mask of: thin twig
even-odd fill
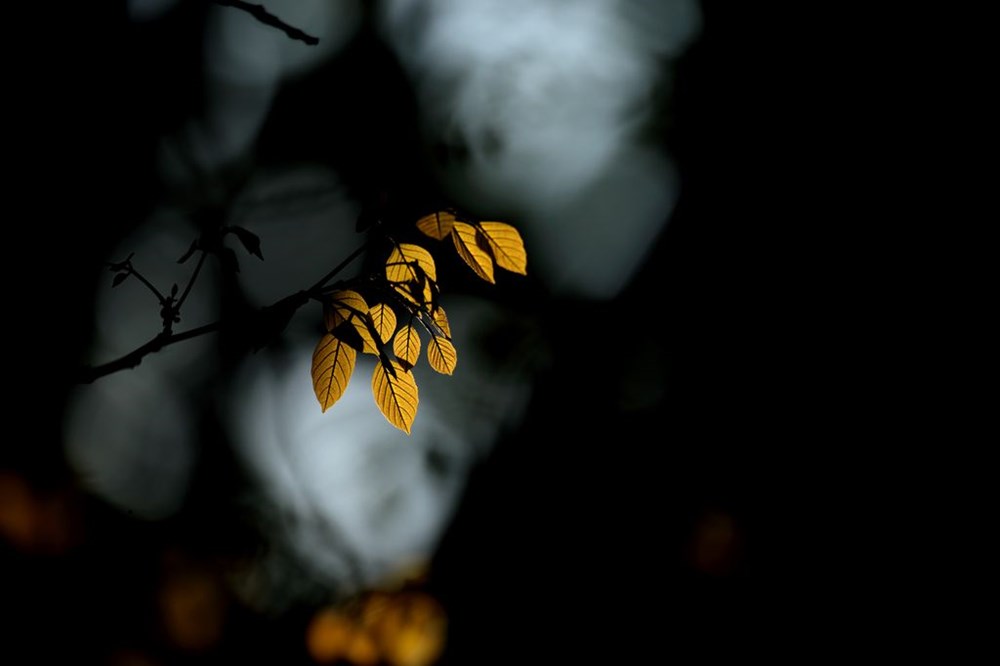
[[[333,269],[310,287],[308,291],[311,295],[320,290],[335,276],[355,259],[361,255],[367,249],[367,245],[362,245]]]
[[[300,29],[293,27],[267,11],[263,5],[254,4],[240,0],[212,0],[218,5],[232,7],[243,11],[251,15],[262,24],[282,30],[290,39],[301,41],[308,45],[315,45],[319,43],[319,39],[304,32]]]
[[[205,261],[207,254],[206,252],[202,251],[194,270],[184,290],[174,306],[174,311],[179,313],[180,308],[189,294],[194,284]]]
[[[167,299],[162,294],[156,287],[137,270],[133,266],[130,261],[128,264],[128,272],[142,282],[157,298],[161,305],[165,304]]]
[[[218,331],[224,326],[221,320],[203,326],[179,333],[173,333],[167,328],[136,349],[112,361],[99,365],[82,367],[78,372],[77,383],[88,384],[100,378],[120,371],[138,366],[147,355],[157,352],[168,346],[206,334]],[[261,311],[270,310],[274,311],[287,308],[293,312],[312,299],[322,299],[322,288],[334,277],[367,249],[367,245],[362,245],[344,260],[306,291],[301,291],[283,298]],[[189,283],[190,288],[198,271],[197,267]],[[181,302],[190,290],[186,288]],[[198,262],[200,266],[204,253]],[[247,331],[251,338],[253,332]]]

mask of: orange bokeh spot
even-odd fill
[[[225,612],[225,598],[219,582],[208,572],[186,572],[170,576],[163,584],[160,594],[161,617],[167,638],[176,646],[186,651],[202,651],[216,644],[222,636]]]
[[[25,479],[11,472],[0,472],[0,537],[10,542],[20,550],[35,554],[58,555],[73,547],[80,539],[80,518],[75,507],[76,499],[69,490],[40,493],[31,487]]]
[[[415,592],[389,593],[376,591],[365,595],[359,603],[353,602],[342,609],[330,607],[320,610],[313,618],[307,630],[307,647],[312,658],[319,663],[331,663],[339,660],[357,666],[374,666],[382,662],[393,666],[430,666],[440,657],[445,643],[446,617],[439,604],[428,595]]]
[[[306,639],[308,652],[316,662],[323,663],[330,663],[347,656],[349,650],[355,637],[356,625],[354,621],[332,608],[326,608],[317,613],[308,626]]]
[[[25,550],[31,549],[34,544],[37,519],[34,500],[31,492],[24,480],[14,474],[6,473],[0,473],[0,535],[20,549]]]
[[[375,618],[373,630],[386,660],[395,666],[428,666],[436,661],[443,651],[446,635],[446,617],[439,604],[428,595],[417,593],[403,593],[392,597],[391,603],[387,604]]]

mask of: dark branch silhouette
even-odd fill
[[[214,323],[179,333],[174,333],[163,331],[138,348],[110,362],[97,366],[86,366],[80,369],[77,379],[77,383],[91,383],[104,376],[123,370],[133,368],[139,365],[144,357],[173,344],[219,330],[221,326],[221,322]]]
[[[363,244],[309,288],[287,296],[255,313],[248,323],[242,322],[244,331],[248,339],[258,347],[267,343],[269,338],[279,333],[294,313],[311,299],[321,300],[329,282],[368,248]],[[127,369],[136,368],[146,356],[174,344],[223,329],[224,322],[220,320],[206,325],[174,334],[166,324],[164,330],[136,349],[116,359],[100,365],[81,367],[78,372],[76,382],[82,384],[91,383],[102,377]],[[182,297],[187,296],[202,264],[203,254]]]
[[[239,0],[212,0],[218,5],[236,8],[249,14],[261,23],[282,30],[290,39],[301,41],[308,45],[315,45],[319,43],[319,39],[304,32],[300,29],[291,26],[267,11],[263,5],[255,4]]]

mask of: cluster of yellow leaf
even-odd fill
[[[441,374],[452,375],[457,364],[457,353],[451,338],[451,330],[445,311],[438,302],[437,272],[433,257],[427,250],[415,244],[395,243],[385,265],[384,294],[395,300],[395,307],[383,301],[370,306],[358,291],[342,290],[330,294],[325,313],[326,334],[320,339],[313,354],[312,375],[315,394],[324,412],[343,396],[355,368],[358,352],[372,354],[378,358],[372,380],[372,389],[376,405],[391,424],[409,434],[417,411],[420,395],[411,369],[418,363],[422,345],[419,327],[427,334],[426,357],[430,367]],[[451,234],[460,257],[483,279],[493,282],[493,263],[510,271],[525,274],[527,260],[523,242],[515,228],[500,222],[460,223],[451,213],[441,212],[421,218],[416,225],[422,232],[440,240]]]
[[[437,240],[443,240],[450,235],[459,256],[479,277],[494,284],[494,264],[506,270],[526,276],[527,256],[523,241],[518,231],[513,227],[502,222],[486,221],[470,223],[459,221],[452,213],[441,211],[422,217],[417,223],[417,227],[425,234]]]
[[[399,593],[375,592],[342,607],[327,607],[317,612],[307,628],[306,641],[310,656],[318,663],[346,663],[356,666],[374,666],[379,663],[394,666],[429,666],[439,659],[444,647],[447,619],[441,606],[430,596],[420,592],[404,591]]]

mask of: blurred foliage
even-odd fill
[[[396,592],[372,592],[345,604],[320,609],[309,624],[307,640],[310,655],[319,663],[345,662],[357,666],[367,666],[380,663],[396,666],[428,666],[436,662],[444,648],[446,625],[445,615],[439,604],[427,594],[415,591]]]

